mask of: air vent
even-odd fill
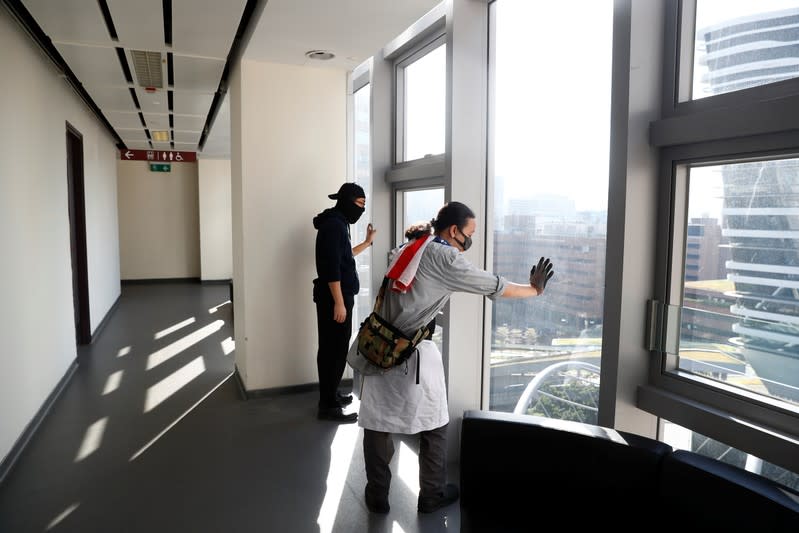
[[[163,88],[163,78],[161,52],[157,52],[134,50],[130,50],[133,61],[133,65],[139,87],[148,87]]]

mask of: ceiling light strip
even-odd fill
[[[133,101],[136,108],[136,109],[140,110],[141,108],[139,101],[134,88],[129,88],[129,91]]]
[[[98,118],[117,142],[117,147],[122,148],[127,146],[83,86],[49,38],[20,0],[3,0],[3,4],[46,55],[63,74],[73,89]]]
[[[125,55],[124,49],[120,47],[116,47],[115,49],[121,67],[126,80],[129,83],[133,83],[133,79],[131,71],[128,64],[127,59]]]
[[[162,0],[163,8],[164,39],[165,44],[170,47],[172,46],[172,0]]]
[[[173,56],[172,52],[167,52],[167,79],[169,88],[174,86],[174,73],[173,60]]]
[[[107,4],[106,0],[98,0],[98,3],[111,39],[116,42],[118,42],[118,37],[112,18],[109,8]]]
[[[239,56],[255,25],[254,21],[258,20],[266,4],[257,0],[247,0],[243,13],[232,44],[226,59],[225,66],[217,90],[214,95],[205,124],[202,131],[198,145],[199,150],[202,151],[208,135],[218,113],[222,101],[227,91],[227,80],[232,64]],[[259,10],[258,16],[253,16],[257,7]],[[245,32],[247,35],[245,39]]]

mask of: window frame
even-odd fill
[[[799,79],[704,98],[696,101],[675,103],[681,42],[680,23],[687,7],[695,6],[695,0],[667,0],[666,45],[664,51],[664,104],[661,119],[650,124],[650,143],[660,150],[658,221],[654,300],[671,306],[682,305],[683,262],[687,227],[687,170],[690,165],[724,163],[799,156],[799,130],[786,128],[782,114],[799,117],[799,90],[775,101],[770,96],[788,86],[799,87]],[[677,356],[667,340],[679,337],[680,321],[678,312],[665,312],[663,322],[655,327],[656,346],[650,346],[650,381],[638,389],[639,408],[747,452],[792,471],[799,472],[799,408],[778,400],[677,370]],[[732,104],[735,112],[723,108]]]
[[[357,92],[369,86],[370,92],[369,98],[370,112],[369,122],[371,131],[373,123],[371,115],[371,102],[372,98],[371,89],[371,80],[373,64],[373,59],[371,58],[362,63],[350,72],[347,77],[347,171],[348,181],[356,181],[356,166],[355,111],[355,96]],[[371,249],[363,252],[371,255],[367,258],[368,268],[368,275],[360,277],[362,288],[368,288],[369,297],[373,294],[373,272],[375,264],[374,256]],[[367,198],[366,216],[365,220],[371,220],[373,211],[372,198]],[[368,179],[370,183],[369,191],[374,191],[374,173],[372,168],[370,155],[370,174]],[[353,328],[352,341],[357,334],[357,329]],[[371,146],[372,136],[370,132],[369,141]],[[353,312],[357,314],[357,303]],[[356,315],[357,320],[364,318]],[[351,372],[348,368],[347,373]]]
[[[405,69],[447,43],[446,33],[442,31],[434,33],[432,37],[419,44],[396,59],[393,68],[394,80],[393,84],[395,96],[394,117],[395,126],[394,131],[394,148],[393,161],[394,165],[406,164],[416,161],[425,161],[426,157],[405,160],[405,148],[407,121],[405,110]],[[432,154],[433,158],[444,154]]]
[[[695,14],[698,0],[667,0],[665,28],[666,34],[666,50],[673,51],[665,54],[664,69],[663,118],[680,116],[717,110],[722,110],[747,104],[755,100],[777,99],[791,96],[799,93],[799,77],[740,90],[709,96],[694,101],[687,96],[692,89],[694,57]],[[690,31],[681,31],[682,27],[690,28]]]

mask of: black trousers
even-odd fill
[[[334,301],[327,286],[314,291],[314,299],[316,303],[318,338],[317,364],[319,383],[319,408],[330,408],[338,406],[336,395],[346,364],[346,356],[349,349],[352,326],[352,313],[354,302],[354,296],[345,294],[344,299],[347,315],[344,323],[337,323],[333,318]]]
[[[439,496],[443,493],[447,480],[447,424],[439,428],[418,433],[420,441],[419,452],[419,481],[420,489],[419,498],[427,498]],[[395,450],[392,435],[388,433],[364,429],[363,445],[367,483],[366,492],[372,499],[387,500],[392,476],[390,468],[390,464]]]

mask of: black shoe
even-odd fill
[[[338,404],[342,407],[346,406],[351,404],[353,400],[352,394],[344,394],[340,392],[336,392],[336,397]]]
[[[318,413],[318,418],[321,420],[329,420],[344,423],[357,422],[357,413],[344,413],[341,407],[334,407],[332,408],[319,408]]]
[[[418,502],[418,512],[423,513],[429,513],[447,506],[458,500],[459,496],[459,491],[458,487],[452,484],[447,484],[442,493],[432,497],[419,497]]]
[[[369,511],[374,513],[381,514],[386,514],[389,512],[390,508],[387,498],[380,498],[370,497],[369,493],[365,491],[365,499],[366,505]]]

